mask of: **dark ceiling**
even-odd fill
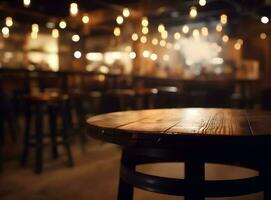
[[[69,4],[73,2],[78,3],[80,11],[89,12],[100,9],[115,10],[120,10],[125,7],[127,7],[145,12],[148,17],[154,21],[163,21],[169,24],[181,23],[187,20],[190,6],[198,5],[198,0],[122,0],[32,0],[30,8],[24,8],[23,4],[23,0],[0,0],[0,17],[4,18],[8,15],[14,16],[18,20],[26,22],[36,21],[38,20],[45,21],[51,17],[59,19],[64,18],[69,16]],[[221,14],[222,12],[228,14],[232,19],[249,18],[259,19],[260,16],[265,15],[271,17],[271,4],[268,5],[266,2],[271,0],[207,0],[207,5],[203,7],[197,6],[199,15],[196,20],[202,20],[207,21]]]

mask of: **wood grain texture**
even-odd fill
[[[234,109],[216,109],[194,108],[187,108],[183,109],[159,109],[121,112],[112,113],[96,116],[88,119],[87,121],[91,127],[95,127],[98,129],[111,129],[115,134],[119,131],[122,133],[139,133],[151,135],[151,134],[172,135],[189,135],[202,136],[206,135],[211,136],[246,136],[267,135],[271,134],[271,112],[249,111]]]

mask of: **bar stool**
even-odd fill
[[[69,134],[69,113],[68,109],[69,97],[66,95],[60,95],[56,93],[48,94],[43,94],[28,96],[26,99],[26,107],[24,145],[22,158],[21,162],[22,166],[25,166],[27,162],[29,151],[29,147],[35,147],[35,173],[40,174],[43,169],[43,148],[46,143],[45,136],[49,136],[52,149],[52,155],[53,159],[58,159],[58,145],[63,145],[66,150],[68,159],[68,166],[72,167],[74,165],[73,161],[70,147]],[[44,134],[44,118],[46,113],[48,113],[49,119],[49,123],[50,131],[49,135]],[[62,128],[60,137],[57,137],[57,119],[58,115],[61,119],[62,123]],[[35,131],[34,136],[31,136],[31,120],[34,116],[35,124]]]

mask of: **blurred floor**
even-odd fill
[[[76,165],[74,168],[65,168],[65,153],[60,161],[51,161],[50,158],[46,158],[46,163],[44,171],[42,175],[35,175],[32,170],[32,163],[29,163],[28,168],[21,168],[18,162],[11,161],[5,164],[3,173],[0,177],[0,200],[15,200],[19,199],[32,200],[72,200],[76,199],[81,200],[115,200],[117,193],[119,170],[120,149],[114,145],[102,143],[98,141],[92,140],[88,143],[86,153],[83,154],[78,144],[73,145],[73,153]],[[251,176],[255,174],[253,171],[236,167],[229,167],[218,165],[208,165],[206,168],[206,175],[207,179],[233,178]],[[183,164],[160,164],[158,165],[150,165],[140,166],[138,170],[157,175],[172,177],[183,177]],[[174,197],[151,193],[136,189],[135,192],[135,200],[180,200],[184,198],[180,197]],[[218,198],[225,200],[259,200],[263,199],[262,194],[256,194],[247,196],[231,198]],[[211,198],[215,200],[219,199]]]

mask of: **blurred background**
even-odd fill
[[[87,196],[91,199],[114,199],[117,186],[117,175],[113,174],[118,170],[119,149],[112,145],[101,143],[87,137],[85,119],[90,116],[113,111],[157,108],[188,107],[210,107],[271,110],[271,21],[271,0],[173,0],[169,1],[139,0],[75,0],[0,0],[0,146],[0,164],[2,171],[0,178],[0,197],[6,199],[15,199],[22,196],[28,199],[69,199],[70,196],[83,199]],[[97,179],[98,166],[105,174],[95,190],[88,191],[86,186],[91,185],[82,174],[91,174],[90,180]],[[67,187],[75,193],[61,193],[55,196],[55,192]],[[110,192],[103,197],[99,196],[104,187],[110,187]],[[75,166],[72,172],[61,164],[67,160],[69,167]],[[71,187],[74,179],[83,189]],[[46,143],[51,149],[37,147]],[[112,170],[104,166],[112,163]],[[67,181],[58,182],[56,177]],[[111,180],[102,186],[107,178]],[[35,172],[44,176],[34,176]],[[29,184],[22,183],[29,179]],[[164,171],[172,171],[165,167]],[[41,183],[32,188],[37,182]],[[30,167],[34,167],[34,174]]]

